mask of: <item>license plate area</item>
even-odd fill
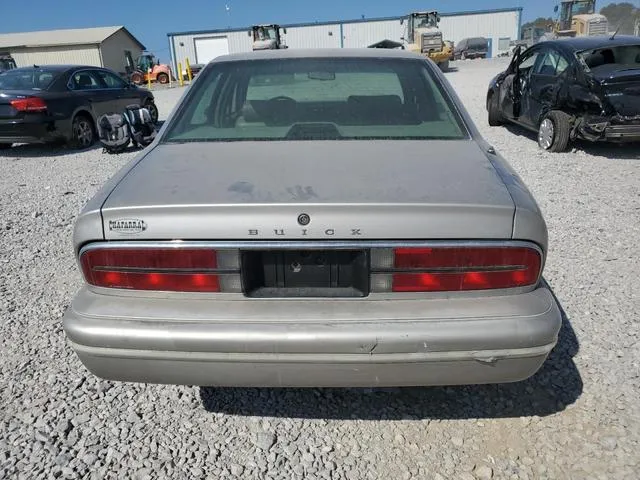
[[[367,251],[363,250],[271,250],[267,251],[242,251],[242,270],[244,293],[249,297],[269,298],[304,297],[364,297],[369,295],[369,260]]]

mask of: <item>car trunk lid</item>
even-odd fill
[[[150,151],[112,191],[102,208],[105,239],[283,240],[444,239],[506,239],[512,236],[514,204],[507,190],[484,153],[472,140],[449,141],[352,141],[248,142],[161,144]]]

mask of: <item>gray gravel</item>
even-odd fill
[[[106,179],[135,154],[109,156],[96,149],[78,154],[64,149],[21,146],[0,154],[0,478],[177,479],[205,478],[326,479],[424,478],[429,479],[638,478],[640,444],[640,360],[638,282],[640,223],[640,148],[581,145],[572,153],[560,154],[541,153],[531,135],[518,129],[487,127],[484,100],[488,80],[506,64],[505,60],[456,62],[448,75],[487,139],[509,160],[531,188],[543,209],[549,226],[551,247],[545,276],[566,314],[560,342],[541,372],[528,381],[512,385],[451,388],[370,389],[214,389],[114,383],[96,379],[85,370],[65,342],[59,317],[82,282],[71,253],[72,224],[79,210]],[[182,91],[176,88],[156,93],[161,114],[166,114]]]

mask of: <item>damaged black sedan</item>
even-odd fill
[[[627,142],[640,142],[640,37],[626,36],[603,36],[562,39],[539,43],[524,51],[517,50],[507,70],[496,76],[490,84],[486,100],[489,125],[496,126],[506,123],[514,123],[538,132],[538,144],[543,149],[555,152],[565,151],[570,142],[576,139],[592,141]]]

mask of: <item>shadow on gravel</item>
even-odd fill
[[[0,157],[12,158],[16,159],[25,158],[56,157],[98,150],[102,150],[102,145],[97,142],[89,148],[81,150],[74,149],[62,143],[40,144],[21,144],[5,150],[0,150]],[[128,153],[142,150],[130,145],[123,153]],[[158,121],[156,125],[157,132],[161,129],[166,121]]]
[[[24,158],[57,157],[96,150],[103,148],[97,143],[89,148],[81,150],[77,150],[69,147],[63,144],[23,144],[17,145],[9,149],[0,151],[0,157],[15,158],[15,159]]]
[[[582,140],[576,140],[570,147],[595,157],[602,157],[614,160],[636,160],[640,159],[640,143],[632,143],[622,144],[598,142],[590,142]],[[499,128],[505,128],[511,133],[515,135],[527,138],[533,142],[537,142],[537,134],[520,126],[511,124]],[[568,155],[572,151],[569,150]]]
[[[521,382],[509,384],[450,387],[424,387],[362,389],[312,388],[308,389],[230,388],[200,387],[200,398],[206,411],[233,415],[323,419],[354,419],[377,420],[500,418],[527,416],[547,416],[563,410],[565,406],[574,403],[582,393],[583,383],[573,359],[579,350],[578,340],[568,318],[554,294],[562,313],[563,321],[558,343],[539,372],[529,379]]]

